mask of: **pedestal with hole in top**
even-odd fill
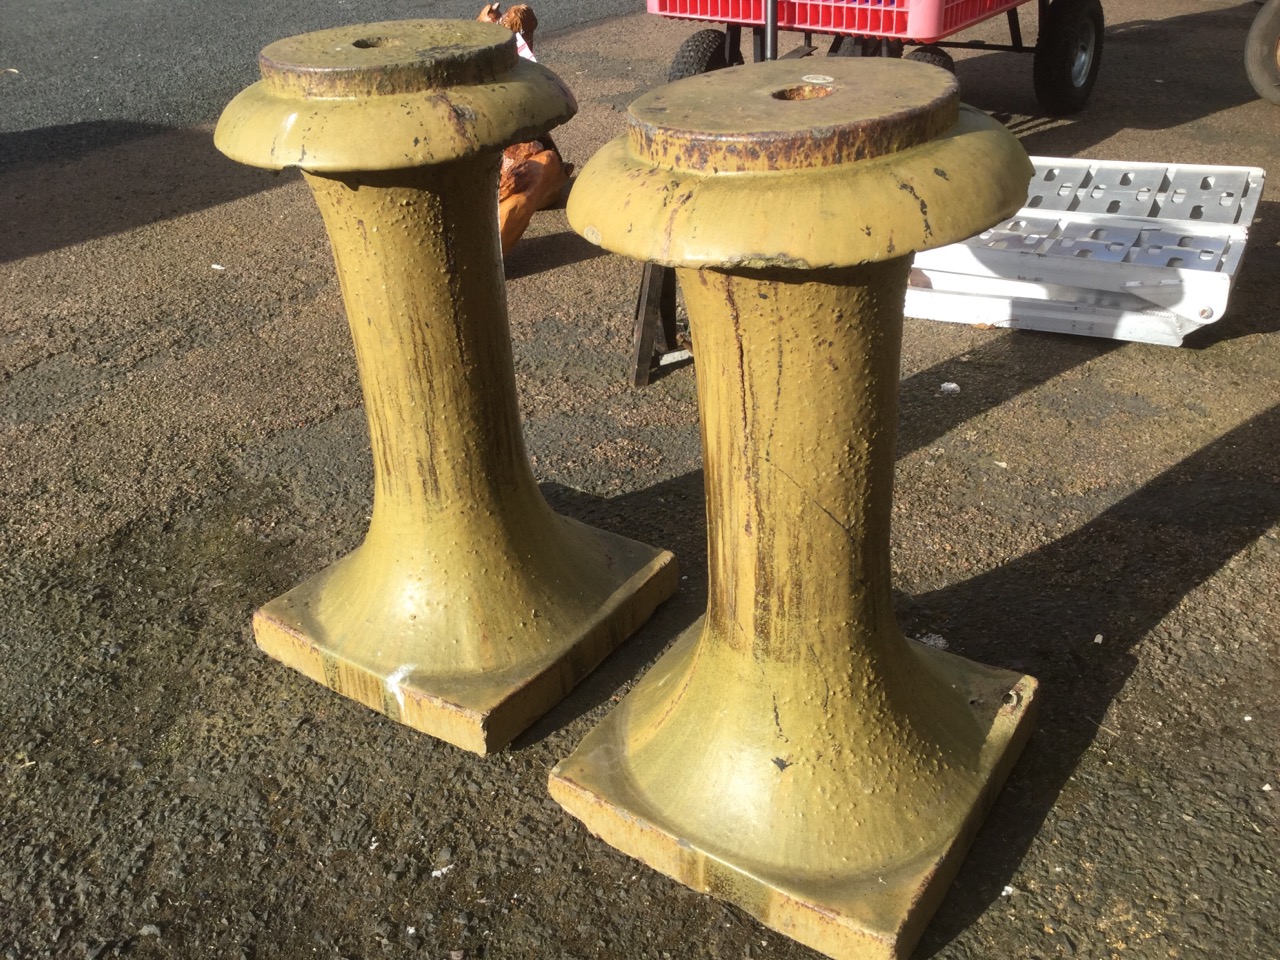
[[[231,158],[264,168],[301,168],[314,194],[331,240],[356,353],[369,424],[375,476],[374,509],[366,538],[352,554],[257,611],[254,636],[265,651],[322,684],[443,740],[482,754],[501,747],[556,702],[675,590],[677,575],[672,554],[557,516],[541,497],[528,464],[519,424],[497,223],[497,171],[503,146],[542,134],[574,114],[574,98],[552,72],[517,56],[515,35],[501,26],[463,21],[404,21],[338,28],[276,42],[260,55],[262,80],[242,92],[223,113],[214,141]]]
[[[549,778],[552,796],[606,842],[698,890],[732,901],[776,930],[837,958],[903,958],[910,953],[1031,729],[1036,681],[908,641],[900,633],[891,607],[889,542],[903,299],[912,252],[969,237],[1020,208],[1032,169],[1020,146],[1000,124],[958,103],[956,81],[944,71],[907,61],[841,60],[776,62],[720,71],[662,87],[631,105],[626,135],[603,148],[584,169],[570,199],[569,222],[584,236],[611,251],[678,268],[690,316],[702,425],[708,520],[709,599],[706,612]]]

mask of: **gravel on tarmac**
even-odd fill
[[[627,386],[630,320],[638,268],[576,238],[558,209],[540,214],[506,265],[518,384],[530,456],[549,499],[562,512],[676,551],[682,588],[634,638],[510,748],[485,760],[446,746],[337,696],[263,656],[251,641],[252,610],[359,544],[370,513],[371,468],[358,381],[323,226],[300,178],[239,168],[213,152],[207,120],[251,71],[261,39],[225,26],[204,37],[245,71],[219,74],[213,108],[164,105],[117,116],[160,128],[23,157],[0,168],[0,510],[0,960],[47,958],[567,958],[808,960],[817,956],[732,907],[693,892],[601,844],[547,798],[546,775],[702,611],[707,583],[694,367],[675,368],[643,391]],[[1044,704],[1037,729],[915,956],[945,960],[1280,958],[1280,666],[1280,310],[1280,203],[1264,197],[1228,314],[1178,349],[908,320],[905,334],[894,524],[896,605],[905,631],[981,661],[1039,677]],[[1107,59],[1090,109],[1068,122],[1036,113],[1028,58],[986,51],[959,58],[965,99],[1008,122],[1033,154],[1280,167],[1279,111],[1251,94],[1240,60],[1253,5],[1221,0],[1109,1]],[[582,112],[556,136],[568,161],[580,164],[620,130],[626,104],[659,81],[689,26],[636,14],[542,36],[538,54],[578,92]],[[300,26],[326,26],[364,11],[293,4]],[[164,11],[157,14],[145,42],[167,43]],[[101,14],[64,2],[61,16]],[[81,108],[51,123],[86,122]]]

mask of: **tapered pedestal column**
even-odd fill
[[[530,471],[519,426],[496,217],[497,172],[502,146],[562,123],[574,110],[572,98],[552,73],[516,57],[514,35],[500,27],[467,22],[412,21],[341,28],[279,42],[262,52],[263,79],[230,104],[217,130],[217,146],[236,159],[265,167],[302,166],[328,229],[356,351],[372,444],[375,481],[373,514],[366,539],[352,554],[257,611],[254,636],[265,651],[313,679],[416,728],[480,754],[499,748],[557,701],[675,590],[677,569],[670,554],[556,515],[545,503]]]
[[[1018,209],[1031,171],[1024,154],[1004,128],[957,105],[954,81],[940,70],[908,62],[840,61],[765,64],[682,81],[638,100],[631,108],[629,136],[602,150],[581,175],[568,215],[575,228],[603,246],[677,267],[690,318],[701,408],[708,519],[708,612],[550,776],[552,795],[605,841],[687,884],[736,903],[782,933],[839,958],[904,958],[913,947],[1030,731],[1036,681],[906,641],[895,623],[890,594],[890,527],[903,299],[912,250],[961,239]]]

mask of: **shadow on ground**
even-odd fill
[[[563,232],[541,236],[523,237],[505,261],[505,275],[507,280],[514,280],[604,256],[603,250],[571,232]]]
[[[993,571],[939,591],[914,598],[903,617],[904,628],[926,625],[952,639],[952,650],[973,659],[1029,672],[1042,682],[1042,706],[1038,731],[996,804],[925,939],[920,956],[932,956],[988,908],[1011,877],[1057,797],[1094,738],[1110,703],[1120,692],[1135,665],[1134,647],[1185,597],[1280,519],[1280,404],[1242,424],[1156,478],[1076,532]],[[1064,623],[1093,624],[1089,631],[1104,636],[1105,643],[1066,644],[1055,626]]]
[[[0,221],[7,225],[0,237],[0,262],[16,260],[180,216],[279,186],[297,174],[279,174],[234,163],[215,150],[209,130],[119,121],[96,121],[0,135],[0,165],[7,187],[0,196]]]

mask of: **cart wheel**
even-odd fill
[[[847,36],[837,35],[834,39],[832,46],[826,55],[834,57],[858,57],[862,55],[861,45],[857,38]]]
[[[1258,96],[1280,105],[1280,0],[1268,0],[1263,9],[1258,12],[1248,34],[1245,51],[1245,66],[1248,77]]]
[[[843,36],[839,46],[828,52],[828,56],[845,57],[879,57],[902,58],[905,45],[902,40],[894,38]]]
[[[704,29],[693,34],[682,43],[675,56],[668,73],[668,83],[727,67],[726,50],[726,35],[723,31],[712,29]]]
[[[955,74],[955,63],[952,57],[942,48],[934,45],[925,45],[916,48],[906,55],[904,59],[925,63],[939,67]]]
[[[1100,0],[1053,0],[1040,26],[1033,67],[1034,88],[1038,101],[1051,113],[1066,114],[1077,112],[1084,107],[1094,86],[1100,66],[1104,41],[1104,20]]]

